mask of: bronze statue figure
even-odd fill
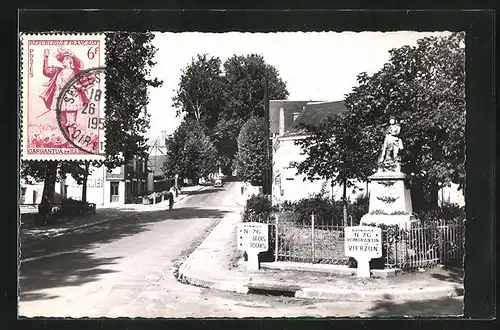
[[[395,163],[400,161],[399,150],[403,149],[403,145],[402,141],[399,137],[400,132],[401,128],[394,118],[390,118],[390,125],[387,130],[381,154],[379,158],[379,164]]]

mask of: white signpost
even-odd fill
[[[247,268],[250,270],[259,270],[259,266],[258,253],[267,251],[269,248],[268,225],[255,222],[248,222],[244,223],[238,223],[237,238],[238,249],[241,250],[246,251],[248,257]]]
[[[382,257],[382,231],[380,227],[364,226],[349,226],[344,228],[345,246],[345,255],[356,259],[357,263],[357,277],[370,277],[370,268],[369,263],[371,259],[379,258]]]

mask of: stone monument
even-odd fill
[[[377,224],[396,225],[403,229],[410,228],[412,224],[418,222],[418,220],[413,213],[410,191],[407,186],[407,175],[401,172],[401,167],[399,151],[404,147],[399,135],[401,128],[394,118],[390,118],[390,125],[387,130],[378,163],[378,171],[373,175],[368,178],[370,186],[369,209],[369,213],[365,215],[361,218],[360,225]]]

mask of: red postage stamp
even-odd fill
[[[21,115],[21,137],[22,147],[21,156],[23,160],[96,160],[104,158],[105,138],[104,124],[105,118],[105,34],[55,34],[29,35],[21,35],[22,60],[21,73],[22,84],[20,105]]]

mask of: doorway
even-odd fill
[[[112,203],[120,201],[119,200],[119,182],[110,182],[110,200]]]

